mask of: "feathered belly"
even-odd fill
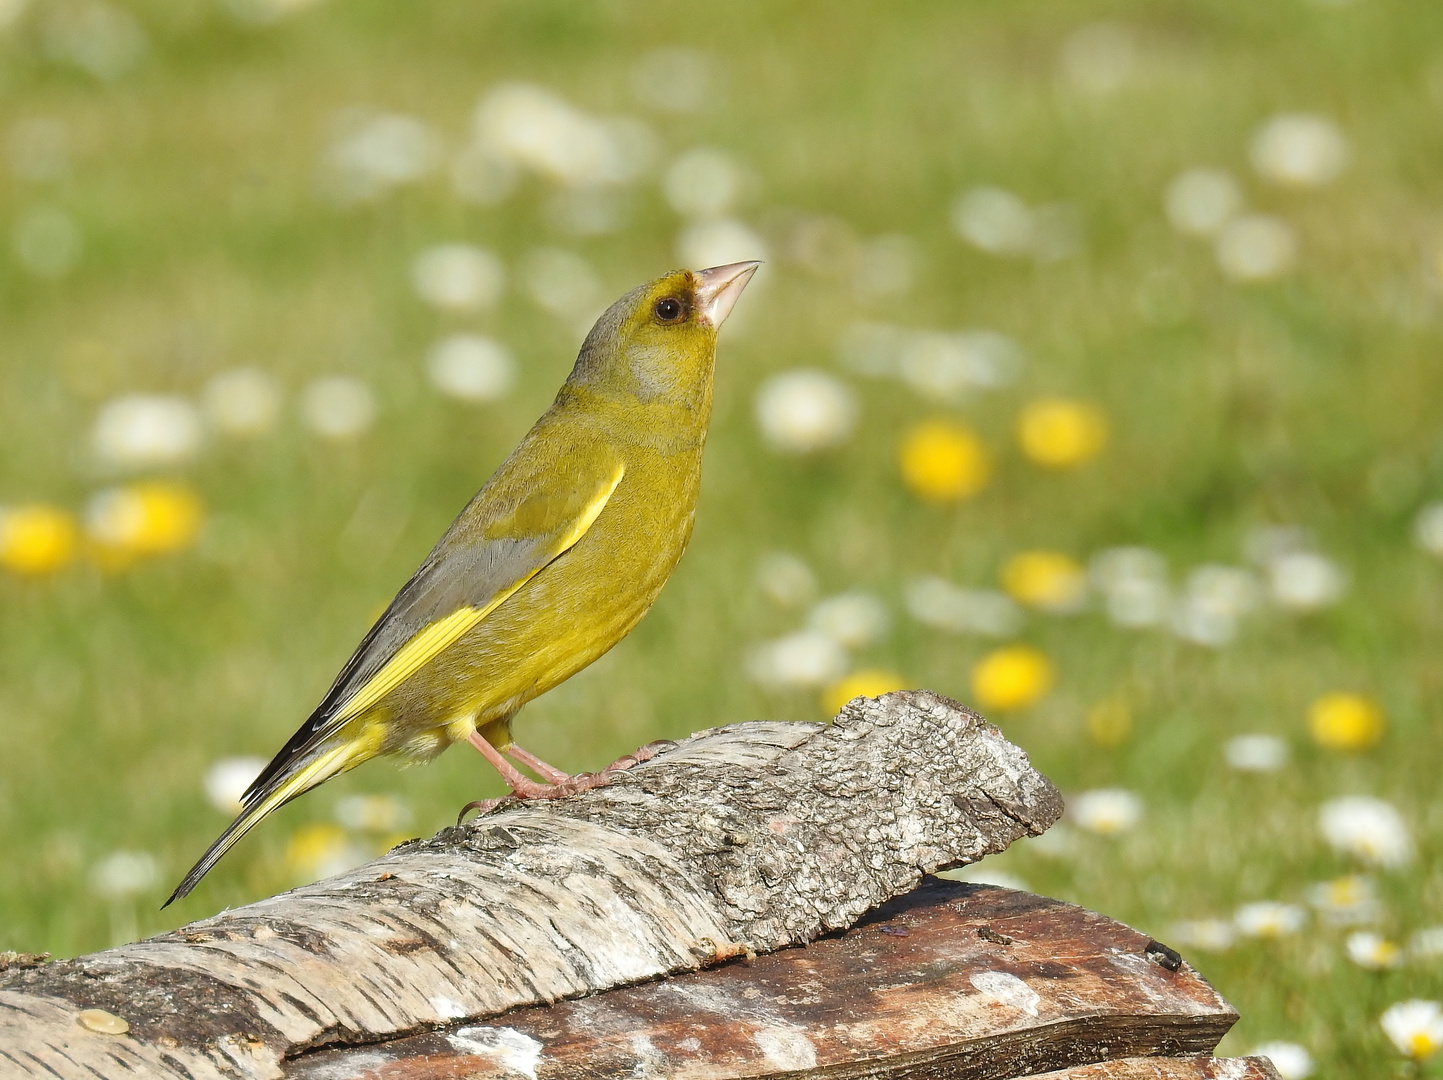
[[[476,727],[507,716],[596,660],[625,637],[652,606],[684,551],[694,518],[694,496],[655,500],[632,497],[609,507],[576,545],[548,565],[492,613],[428,665],[431,677],[398,688],[385,705],[392,719],[393,750],[415,758],[429,758]]]

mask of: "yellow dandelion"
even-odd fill
[[[77,528],[71,515],[58,507],[42,504],[33,504],[0,511],[0,567],[17,574],[32,576],[49,574],[65,566],[74,556],[77,544]]]
[[[822,704],[828,715],[835,715],[845,705],[856,697],[875,697],[897,690],[906,689],[907,685],[901,677],[893,672],[881,669],[862,669],[847,676],[827,689],[822,696]]]
[[[1308,713],[1308,721],[1311,734],[1316,742],[1327,749],[1343,751],[1358,751],[1373,747],[1381,740],[1385,725],[1383,713],[1378,704],[1367,696],[1349,692],[1337,691],[1323,694],[1312,703]]]
[[[973,668],[971,678],[974,698],[982,709],[1004,711],[1022,708],[1038,700],[1050,690],[1055,680],[1054,667],[1046,655],[1031,646],[1015,645],[997,649],[982,657]]]
[[[185,550],[194,543],[199,533],[203,514],[200,499],[190,488],[176,483],[147,481],[110,489],[97,494],[91,501],[87,524],[97,561],[110,568],[123,567],[139,557],[169,554]]]
[[[1122,744],[1131,734],[1133,725],[1131,711],[1125,699],[1115,696],[1098,701],[1088,709],[1086,716],[1086,729],[1091,740],[1099,746],[1114,747]]]
[[[300,826],[288,839],[286,850],[286,861],[293,874],[299,877],[312,878],[336,872],[345,863],[352,862],[351,845],[347,833],[340,826],[329,823],[317,822]]]
[[[1080,465],[1098,456],[1108,440],[1109,426],[1105,414],[1095,406],[1087,403],[1061,399],[1042,399],[1026,405],[1021,415],[1018,427],[1018,437],[1024,453],[1037,464],[1052,468],[1066,468]]]
[[[1041,550],[1022,552],[1010,558],[1003,567],[1001,576],[1004,589],[1021,603],[1044,610],[1059,611],[1077,610],[1085,600],[1087,583],[1084,569],[1078,561],[1063,553]]]
[[[903,480],[908,489],[923,500],[940,503],[957,501],[975,495],[985,487],[990,474],[990,459],[986,449],[976,435],[965,426],[947,420],[929,420],[914,426],[903,439],[899,453],[899,462]]]

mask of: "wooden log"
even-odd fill
[[[1281,1080],[1271,1060],[1265,1057],[1219,1058],[1197,1056],[1184,1058],[1129,1058],[1039,1075],[1033,1080]]]
[[[482,819],[403,846],[358,870],[140,942],[78,959],[0,974],[0,1071],[45,1078],[134,1076],[270,1078],[280,1076],[285,1059],[330,1044],[366,1044],[705,966],[743,952],[772,952],[849,926],[867,911],[915,887],[923,875],[1001,851],[1019,836],[1041,833],[1062,812],[1059,794],[995,728],[954,702],[920,690],[849,703],[832,725],[756,723],[702,732],[602,789],[554,802],[504,807]]]
[[[921,888],[880,908],[844,934],[757,958],[554,1005],[516,1010],[484,1023],[455,1026],[376,1046],[316,1051],[288,1061],[285,1075],[293,1080],[439,1080],[443,1078],[567,1080],[683,1076],[691,1080],[784,1076],[799,1078],[905,1077],[994,1080],[1076,1067],[1067,1077],[1203,1077],[1201,1060],[1177,1056],[1207,1054],[1238,1017],[1231,1007],[1177,955],[1124,925],[1070,904],[996,887],[930,879]],[[1148,1066],[1115,1062],[1115,1058],[1147,1058]]]

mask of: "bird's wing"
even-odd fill
[[[471,629],[552,561],[577,543],[598,517],[624,476],[625,464],[610,454],[597,463],[594,453],[576,453],[562,470],[547,469],[547,475],[501,474],[474,499],[360,643],[319,706],[260,775],[245,796],[247,802],[262,792],[294,761],[388,694]]]
[[[166,904],[187,895],[211,867],[263,817],[308,790],[374,755],[375,749],[353,741],[337,744],[329,740],[346,722],[368,709],[477,624],[547,565],[579,541],[601,513],[626,472],[622,460],[595,443],[567,448],[565,453],[539,456],[528,453],[525,441],[460,516],[373,627],[343,669],[322,703],[260,774],[242,798],[243,809],[180,883]]]

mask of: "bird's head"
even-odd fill
[[[691,401],[710,384],[717,331],[760,263],[742,262],[695,271],[677,270],[641,286],[622,297],[600,317],[585,341],[570,381],[609,394],[628,394],[645,401],[665,400],[680,403]]]

